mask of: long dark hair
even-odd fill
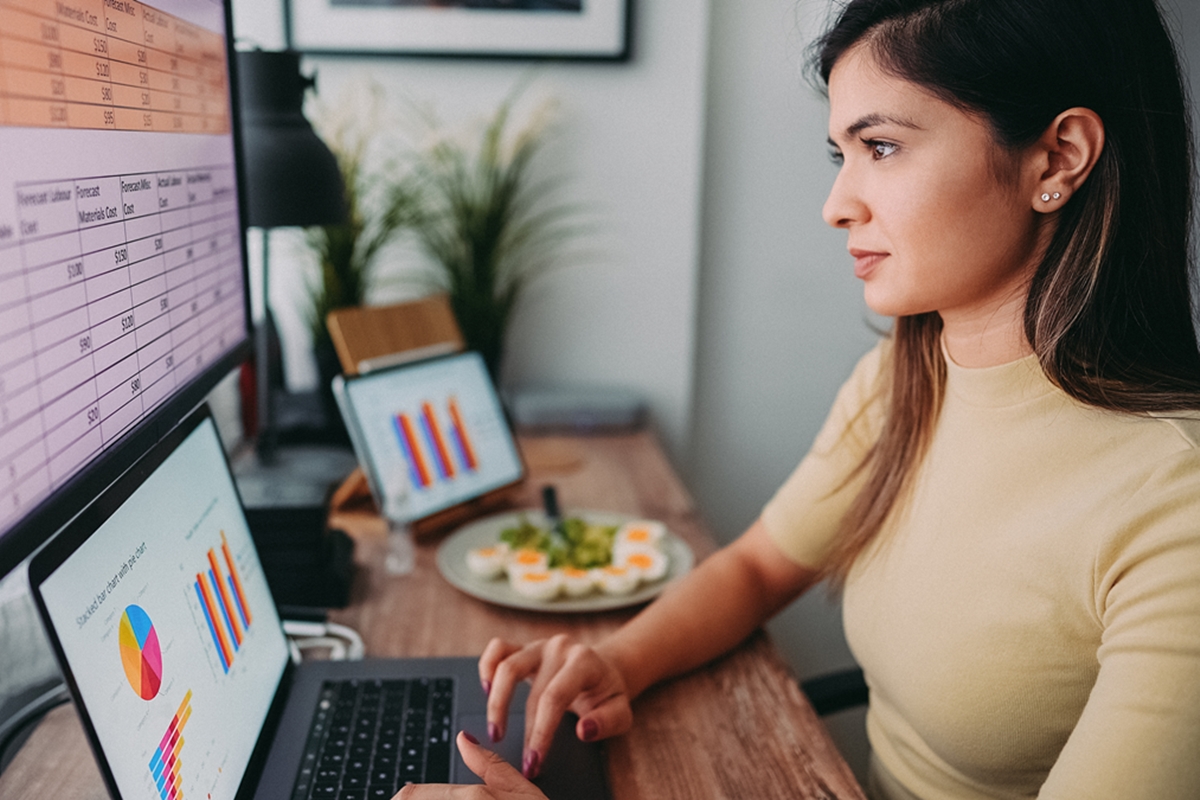
[[[1194,323],[1190,245],[1194,169],[1187,103],[1175,49],[1154,0],[851,0],[817,46],[816,66],[825,84],[839,58],[861,42],[881,68],[987,120],[1000,147],[1013,153],[1036,142],[1059,113],[1073,107],[1089,107],[1103,119],[1106,143],[1092,174],[1060,211],[1056,229],[1031,283],[1024,313],[1025,334],[1049,379],[1078,401],[1101,408],[1136,413],[1200,409],[1200,356]],[[932,313],[896,319],[884,430],[858,469],[867,471],[866,485],[843,521],[843,529],[826,572],[840,585],[854,560],[875,537],[920,462],[936,424],[945,380],[945,365],[939,349],[941,318]]]

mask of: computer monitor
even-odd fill
[[[248,352],[250,330],[233,75],[229,0],[0,0],[0,576],[7,572],[68,521],[191,410]]]

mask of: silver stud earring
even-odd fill
[[[1043,193],[1041,196],[1041,200],[1044,202],[1049,202],[1051,198],[1051,195],[1047,193]]]
[[[1058,200],[1062,197],[1061,193],[1057,192],[1054,192],[1052,196],[1054,200]]]

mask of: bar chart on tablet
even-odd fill
[[[472,436],[465,423],[457,398],[452,395],[436,409],[433,403],[426,401],[411,411],[398,411],[392,418],[397,442],[404,456],[412,486],[417,489],[427,489],[436,482],[449,483],[462,474],[476,472],[480,466]]]

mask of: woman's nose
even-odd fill
[[[823,207],[822,216],[826,223],[835,228],[844,228],[855,222],[862,222],[865,214],[865,208],[853,186],[853,180],[844,166],[839,171]]]

